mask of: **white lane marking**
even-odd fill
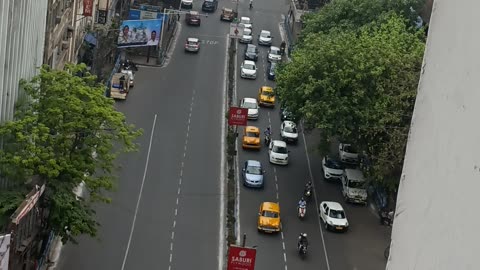
[[[285,244],[286,243],[282,242],[283,249],[285,252]]]
[[[310,158],[309,157],[306,139],[304,134],[302,131],[302,134],[304,145],[307,160],[307,164],[311,181],[312,183],[313,191],[315,202],[316,209],[317,213],[319,213],[319,205],[318,201],[314,182],[315,183],[313,175],[311,168]],[[327,270],[330,270],[330,268],[327,251],[323,233],[321,222],[319,215],[317,214],[317,218],[323,246],[325,259],[326,261]],[[301,128],[303,131],[303,124]]]
[[[175,235],[175,231],[172,231],[171,236],[172,241],[173,240]]]
[[[283,253],[284,257],[284,262],[286,263],[287,262],[286,253],[285,252]]]
[[[172,256],[173,256],[171,252],[170,254],[170,259],[169,260],[171,264],[172,261]]]
[[[170,251],[174,250],[173,249],[173,243],[170,243]]]
[[[221,161],[219,182],[220,180],[219,189],[219,199],[220,203],[219,216],[219,232],[218,255],[218,270],[223,270],[225,243],[225,232],[224,228],[225,224],[224,222],[225,214],[225,189],[225,172],[226,168],[225,164],[226,160],[225,155],[225,139],[226,135],[225,130],[226,129],[225,120],[223,116],[226,115],[226,105],[227,101],[226,97],[227,85],[226,80],[228,76],[228,36],[227,34],[226,43],[226,51],[224,67],[224,78],[222,96],[223,103],[221,117],[220,116],[221,126],[221,141],[220,152]]]
[[[174,219],[173,224],[173,226],[171,227],[175,228],[176,226],[176,222]],[[173,243],[171,243],[171,246],[173,246]]]
[[[282,241],[284,239],[284,235],[282,230],[281,235]]]
[[[129,252],[129,250],[131,243],[135,227],[138,212],[140,203],[142,197],[145,180],[148,169],[149,161],[152,145],[153,139],[156,123],[157,118],[157,114],[155,114],[154,117],[150,137],[146,160],[144,168],[144,172],[138,196],[134,214],[133,218],[130,232],[122,264],[121,269],[122,270],[124,270]]]
[[[269,113],[268,111],[268,120],[270,126],[271,124],[270,111]]]

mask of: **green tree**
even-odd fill
[[[410,24],[413,24],[419,13],[418,13],[424,5],[425,0],[338,0],[334,0],[324,6],[317,12],[305,15],[303,19],[305,27],[301,34],[304,37],[311,33],[324,32],[329,32],[332,28],[351,29],[358,29],[362,26],[377,21],[379,17],[383,16],[387,13],[393,12],[408,19]]]
[[[292,61],[280,68],[277,77],[277,92],[283,103],[304,120],[307,124],[322,130],[322,135],[329,140],[337,137],[355,143],[369,154],[372,164],[371,176],[377,180],[391,178],[402,164],[405,144],[416,94],[424,48],[420,32],[411,31],[402,17],[391,13],[380,22],[375,22],[362,27],[358,30],[333,30],[327,33],[321,32],[307,35],[302,45],[293,54]]]
[[[125,116],[114,108],[114,101],[104,96],[105,86],[96,83],[96,77],[88,73],[85,64],[79,65],[68,65],[64,71],[52,70],[47,66],[42,67],[39,74],[30,81],[21,83],[27,95],[31,97],[31,103],[18,108],[15,120],[0,125],[0,134],[3,138],[4,148],[0,152],[0,161],[5,175],[11,179],[22,181],[33,175],[38,175],[45,179],[47,188],[45,195],[50,208],[49,226],[62,236],[63,241],[75,241],[75,237],[81,234],[96,236],[98,227],[93,206],[96,202],[109,202],[110,200],[106,193],[114,188],[116,168],[115,159],[120,153],[136,150],[137,146],[134,142],[135,138],[141,135],[141,131],[126,123]],[[87,199],[78,199],[72,191],[84,181],[89,195]]]

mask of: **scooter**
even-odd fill
[[[306,256],[307,252],[307,248],[306,245],[302,244],[298,244],[298,247],[297,247],[299,255],[303,258],[302,259]]]
[[[312,190],[311,187],[306,187],[304,192],[304,196],[308,202],[310,199],[312,194]]]
[[[305,217],[306,213],[306,206],[298,206],[298,216],[301,220],[302,219]]]

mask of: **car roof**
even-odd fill
[[[260,88],[264,91],[273,91],[273,88],[269,86],[263,86]]]
[[[293,121],[285,120],[284,123],[285,126],[288,126],[295,127],[296,125]]]
[[[326,203],[329,208],[333,210],[342,210],[342,211],[344,210],[340,203],[331,201],[323,201],[321,204],[321,205],[325,203]]]
[[[256,48],[258,46],[251,44],[247,44],[247,47],[252,47]]]
[[[280,210],[279,204],[272,202],[263,202],[261,206],[262,206],[262,210],[267,210],[275,212],[279,212]]]
[[[353,181],[366,181],[362,172],[363,171],[361,171],[357,169],[351,169],[347,168],[349,169],[345,169],[345,173],[348,178]]]
[[[274,145],[282,147],[286,147],[287,146],[285,141],[278,140],[274,140],[272,141]]]
[[[187,38],[187,41],[192,42],[197,42],[200,40],[197,38]]]
[[[200,13],[196,11],[189,11],[189,14],[193,15],[197,15]]]
[[[226,11],[232,12],[234,10],[230,8],[225,8],[224,6],[223,10]]]
[[[246,162],[248,166],[261,167],[261,162],[256,160],[247,160],[247,162]]]
[[[266,33],[270,34],[270,31],[266,30],[261,30],[261,33]]]
[[[256,65],[255,64],[255,62],[250,60],[244,60],[244,64]]]
[[[243,98],[244,103],[245,102],[252,103],[257,103],[257,100],[254,98],[245,97],[247,98]]]
[[[247,131],[255,132],[259,132],[259,128],[254,126],[246,126],[245,129]]]
[[[270,46],[270,50],[280,50],[280,48],[275,46]]]
[[[250,17],[241,17],[241,20],[250,20]]]

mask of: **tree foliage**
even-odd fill
[[[393,176],[403,162],[403,153],[414,104],[424,48],[421,38],[422,33],[412,31],[407,25],[404,18],[391,13],[380,22],[374,22],[357,29],[334,29],[329,32],[310,33],[293,54],[292,61],[279,69],[277,76],[277,93],[288,108],[303,119],[306,123],[322,130],[322,135],[329,139],[337,137],[356,144],[367,152],[372,161],[371,176],[379,181]]]
[[[81,234],[96,235],[98,226],[93,208],[95,202],[110,202],[106,192],[113,189],[117,167],[114,162],[119,153],[133,151],[138,147],[133,140],[140,135],[141,131],[126,123],[125,116],[113,108],[114,101],[104,96],[105,86],[96,83],[96,77],[88,73],[85,64],[69,65],[64,71],[52,70],[47,66],[42,67],[39,74],[30,81],[21,83],[26,93],[33,101],[18,109],[15,120],[0,125],[0,135],[3,136],[4,148],[0,152],[0,161],[5,175],[11,179],[22,181],[33,175],[38,175],[46,180],[46,198],[50,208],[49,225],[67,241],[75,241],[75,237]],[[89,200],[78,199],[72,190],[84,181],[89,195]]]
[[[381,17],[389,13],[393,12],[408,19],[409,24],[413,25],[418,15],[418,13],[424,5],[425,0],[334,0],[325,6],[317,12],[306,14],[303,19],[305,26],[301,36],[306,37],[309,33],[328,32],[334,28],[349,29],[357,29],[364,25],[377,21]]]

